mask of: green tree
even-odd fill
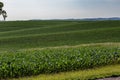
[[[5,6],[4,5],[1,1],[0,3],[0,16],[2,13],[2,15],[4,19],[5,20],[7,16],[7,12],[4,10],[1,9]]]
[[[1,1],[0,3],[0,8],[1,10],[4,5]]]

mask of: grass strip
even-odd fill
[[[97,68],[85,70],[72,71],[68,72],[63,72],[56,74],[42,74],[37,76],[27,77],[15,79],[16,78],[12,79],[9,80],[13,80],[95,80],[95,79],[108,77],[115,76],[120,76],[120,64],[115,64],[117,65],[109,65]]]

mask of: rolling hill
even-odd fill
[[[18,21],[14,22],[10,21],[12,22],[1,22],[0,25],[0,49],[5,49],[10,48],[14,49],[27,48],[35,48],[59,46],[68,45],[76,45],[90,43],[94,43],[111,42],[119,42],[120,40],[120,21]]]
[[[56,20],[46,20],[44,21],[16,21],[0,22],[0,79],[5,79],[22,77],[31,76],[42,74],[49,74],[53,73],[56,74],[60,72],[66,72],[73,71],[82,70],[92,69],[97,67],[113,65],[113,68],[115,63],[118,67],[118,69],[114,69],[112,70],[116,72],[110,73],[105,72],[104,77],[108,77],[115,74],[115,75],[119,76],[120,72],[115,70],[119,70],[120,58],[120,21],[78,21]],[[91,74],[86,74],[86,77],[78,76],[78,73],[76,72],[75,71],[76,75],[72,75],[71,77],[68,77],[63,76],[63,79],[68,80],[84,79],[85,80],[96,79],[96,75],[97,76],[99,76],[103,73],[99,71],[96,71],[99,75]],[[42,80],[51,80],[49,79],[45,79],[46,77]],[[105,69],[109,68],[110,69],[112,68],[110,67],[106,67]],[[70,74],[74,74],[74,72],[70,73]],[[29,79],[32,80],[36,80],[34,79]],[[21,80],[25,80],[27,79],[23,79]],[[69,73],[67,75],[69,76]],[[82,75],[81,71],[80,72]],[[107,75],[110,74],[109,76]]]

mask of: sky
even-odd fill
[[[4,7],[3,9],[7,11],[8,15],[7,21],[8,20],[21,20],[38,19],[58,19],[75,18],[75,19],[82,18],[89,18],[106,17],[120,17],[120,0],[0,0],[0,2],[4,2]],[[3,16],[0,16],[0,20],[2,17]]]

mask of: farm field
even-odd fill
[[[110,66],[106,66],[93,69],[81,70],[76,71],[64,72],[56,74],[48,74],[50,75],[46,74],[43,74],[36,76],[27,77],[16,79],[15,78],[11,80],[96,80],[97,78],[101,78],[101,79],[105,77],[109,77],[115,75],[113,76],[117,76],[116,77],[120,75],[120,65],[108,65]]]
[[[119,42],[120,40],[120,34],[119,36],[120,30],[120,21],[102,21],[98,22],[88,21],[89,22],[83,21],[29,21],[21,22],[23,21],[17,22],[18,21],[14,22],[1,22],[0,25],[0,49],[2,50],[11,48],[14,49],[37,48],[50,47],[68,45],[75,45],[93,43],[110,42]]]
[[[77,71],[97,68],[111,65],[114,66],[114,65],[118,65],[115,71],[120,67],[118,67],[120,63],[120,21],[59,21],[49,20],[47,21],[16,21],[0,22],[0,79],[7,79],[23,77],[31,76],[35,76],[41,74],[58,74],[61,72]],[[70,78],[61,78],[64,79],[72,80],[81,79],[79,80],[86,79],[90,79],[87,77],[82,79],[76,74],[77,75]],[[113,75],[111,72],[109,76],[115,75],[119,76],[120,72],[114,72]],[[108,74],[107,71],[104,76],[104,77],[108,77],[109,72]],[[93,76],[92,79],[97,77]],[[100,78],[102,77],[98,77],[96,78]],[[33,80],[35,79],[30,79]]]

